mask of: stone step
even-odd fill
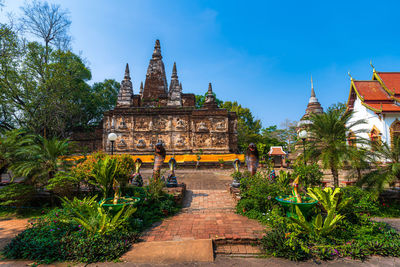
[[[259,239],[218,239],[213,241],[214,247],[214,251],[215,255],[219,255],[240,256],[240,257],[247,256],[256,256],[262,254],[262,252],[259,246]]]
[[[126,262],[137,263],[162,264],[190,262],[210,262],[214,261],[214,257],[213,244],[211,239],[202,239],[200,240],[168,241],[163,241],[143,242],[134,244],[130,250],[122,256],[121,260]]]
[[[262,254],[262,253],[261,249],[257,246],[247,245],[233,244],[229,244],[231,245],[217,245],[214,249],[214,253],[217,255],[225,255],[243,257],[248,256],[253,257],[251,256],[256,256]]]

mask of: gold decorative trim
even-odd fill
[[[381,85],[387,93],[389,93],[390,96],[392,96],[396,93],[393,91],[392,91],[386,87],[386,86],[383,81],[380,77],[378,73],[374,71],[373,74],[373,79],[372,77],[373,81],[375,78]]]

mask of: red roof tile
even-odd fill
[[[273,146],[270,148],[270,152],[269,150],[268,155],[286,155],[286,152],[284,152],[281,146]]]
[[[390,97],[378,81],[354,81],[355,87],[359,94],[363,97],[365,101],[370,100],[391,100]]]
[[[396,95],[397,94],[400,94],[400,72],[377,72],[377,73],[383,82],[386,87],[391,91],[394,91]]]
[[[383,112],[400,112],[400,106],[397,105],[392,103],[381,103],[383,104],[377,103],[370,103],[366,102],[364,103],[371,107],[378,110],[381,110],[381,107]]]

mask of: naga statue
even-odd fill
[[[299,177],[301,176],[297,176],[297,177],[293,182],[292,184],[293,188],[292,193],[294,198],[296,199],[297,203],[302,203],[302,200],[298,192],[299,181]]]
[[[155,147],[154,163],[153,174],[153,178],[156,182],[157,181],[160,179],[160,174],[162,166],[166,156],[166,152],[164,147],[162,143],[157,143]]]
[[[256,146],[254,143],[250,143],[252,144],[249,144],[246,154],[246,161],[247,167],[251,174],[251,175],[255,175],[256,174],[259,162],[259,154]]]
[[[142,165],[142,160],[139,158],[138,157],[135,161],[135,172],[131,177],[130,181],[134,186],[141,187],[143,186],[143,179],[140,173],[140,169]]]
[[[113,186],[114,194],[113,203],[114,205],[118,204],[118,201],[120,197],[120,184],[114,177],[113,182]]]
[[[231,185],[233,187],[238,188],[240,185],[240,180],[241,174],[239,170],[240,166],[240,161],[239,159],[235,159],[233,163],[234,169],[235,170],[233,176],[234,180]]]
[[[176,160],[172,157],[169,161],[168,163],[170,168],[170,173],[167,179],[166,184],[167,187],[176,187],[178,186],[177,179],[174,172],[177,164]]]

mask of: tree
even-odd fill
[[[195,103],[196,109],[199,109],[203,107],[205,100],[206,97],[208,93],[203,94],[205,95],[196,95],[195,98]],[[218,107],[222,107],[221,106],[223,102],[223,101],[217,98],[215,93],[213,92],[214,97]]]
[[[353,115],[352,111],[348,110],[342,105],[335,105],[327,109],[326,113],[318,114],[313,114],[310,116],[309,135],[308,150],[310,153],[310,158],[318,161],[320,160],[325,168],[330,168],[334,181],[334,186],[338,188],[339,184],[338,171],[351,156],[354,147],[347,145],[347,134],[350,129],[354,129],[355,126],[365,123],[363,120],[351,121]],[[361,131],[353,130],[355,134],[359,133]]]
[[[271,146],[281,146],[286,147],[286,145],[285,138],[281,136],[284,132],[285,131],[281,129],[277,129],[277,125],[273,125],[268,127],[261,130],[262,134],[258,145],[259,151],[262,155],[263,157],[267,157],[267,153],[269,152]],[[263,150],[260,150],[261,147],[263,147]]]
[[[260,131],[262,127],[260,119],[255,119],[251,112],[248,108],[244,108],[239,104],[235,101],[236,102],[225,101],[221,106],[221,108],[224,108],[232,112],[236,112],[238,119],[237,129],[238,133],[238,146],[241,151],[245,151],[245,150],[250,143],[258,143],[261,139]]]
[[[290,151],[294,150],[294,144],[296,143],[297,139],[297,134],[296,129],[297,125],[297,121],[292,121],[288,119],[286,119],[281,123],[281,127],[283,130],[282,134],[280,136],[281,140],[287,143],[287,149]]]
[[[369,147],[372,147],[373,153],[376,159],[374,163],[376,165],[374,170],[363,176],[358,182],[358,186],[366,186],[370,190],[374,191],[377,196],[382,192],[386,186],[391,184],[400,179],[400,137],[395,137],[391,146],[390,146],[385,142],[371,142]],[[386,164],[381,164],[383,160]]]
[[[53,4],[49,5],[47,2],[43,2],[38,0],[34,0],[31,4],[27,3],[20,9],[23,11],[23,15],[20,20],[25,31],[40,39],[44,42],[45,49],[44,58],[46,64],[48,60],[50,53],[49,49],[51,44],[52,45],[59,49],[66,50],[69,48],[71,37],[67,34],[72,21],[69,18],[69,11],[61,9],[60,5]]]
[[[102,83],[95,83],[92,87],[87,84],[91,77],[91,73],[81,58],[70,51],[55,50],[48,48],[47,53],[45,47],[36,42],[23,43],[14,32],[4,25],[0,29],[0,34],[4,33],[5,37],[0,39],[0,124],[0,129],[7,130],[21,127],[30,129],[34,133],[49,136],[68,137],[71,132],[78,128],[81,129],[99,123],[104,111],[110,109],[115,103],[120,84],[113,80],[106,80]],[[48,52],[49,56],[47,63],[43,60]]]
[[[22,130],[15,130],[7,133],[0,141],[0,154],[8,163],[9,169],[12,170],[13,174],[18,177],[26,177],[25,181],[27,184],[36,185],[41,187],[47,184],[48,180],[54,177],[55,173],[66,166],[61,156],[66,156],[70,154],[70,144],[68,140],[59,140],[55,138],[47,139],[38,135],[34,135]]]

